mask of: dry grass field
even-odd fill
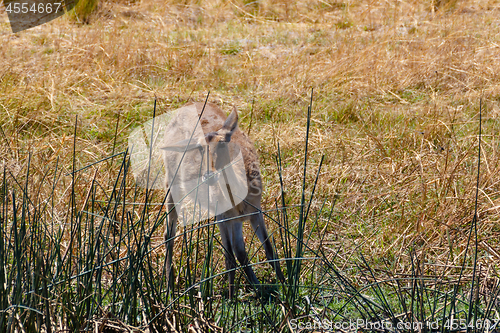
[[[416,273],[427,278],[439,276],[470,283],[474,268],[481,295],[498,294],[500,261],[500,114],[500,1],[434,0],[383,1],[353,0],[273,1],[217,0],[205,1],[147,0],[127,1],[103,1],[85,21],[65,16],[27,31],[11,34],[6,14],[0,10],[0,171],[9,179],[16,179],[9,188],[21,197],[24,181],[31,194],[29,209],[43,206],[50,197],[50,209],[44,213],[53,224],[64,224],[71,210],[85,209],[92,184],[100,184],[100,199],[106,201],[120,169],[120,156],[95,164],[76,174],[74,182],[70,173],[126,149],[129,132],[153,116],[153,103],[157,99],[157,115],[207,97],[228,112],[234,104],[240,110],[240,127],[249,133],[258,148],[265,189],[263,207],[270,211],[281,201],[287,205],[300,204],[302,194],[307,111],[312,96],[305,197],[310,197],[322,156],[324,157],[310,208],[316,222],[305,224],[305,234],[311,237],[309,244],[335,262],[335,267],[361,286],[381,278],[405,277]],[[274,278],[267,264],[256,268],[257,276]],[[482,122],[479,180],[477,184],[480,105]],[[472,229],[477,185],[477,243]],[[62,239],[62,251],[72,248],[68,229]],[[154,233],[153,244],[161,245],[161,226]],[[281,158],[283,189],[276,162],[279,148]],[[299,213],[291,212],[289,223],[293,229]],[[300,277],[307,281],[312,273],[306,268]],[[268,229],[276,231],[279,226],[268,220]],[[215,256],[221,256],[220,246],[214,245]],[[154,192],[155,199],[161,201],[162,191]],[[160,245],[155,252],[160,258],[164,250]],[[222,272],[223,262],[218,262],[216,272]],[[275,235],[278,251],[283,246]],[[127,187],[133,187],[133,178],[129,178]],[[280,326],[281,330],[291,329],[289,324]],[[3,200],[9,196],[2,186]],[[247,242],[254,236],[248,229]],[[69,197],[74,191],[73,207]],[[262,249],[256,256],[263,260]]]

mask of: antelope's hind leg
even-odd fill
[[[279,258],[273,248],[273,246],[268,235],[265,224],[262,212],[260,212],[250,215],[250,222],[254,231],[261,242],[263,246],[265,251],[266,257],[269,261],[270,264],[274,269],[278,278],[282,283],[286,281],[282,272],[279,261],[276,260]]]
[[[169,192],[167,200],[167,214],[168,212],[167,225],[164,234],[164,238],[166,249],[166,265],[167,287],[167,293],[173,287],[174,275],[172,271],[172,262],[174,243],[174,238],[176,234],[176,230],[178,217],[175,207],[173,199],[171,194]]]

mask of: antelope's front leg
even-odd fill
[[[232,248],[231,231],[230,233],[229,227],[225,221],[221,223],[217,223],[220,231],[223,248],[225,259],[225,265],[227,273],[228,280],[229,286],[229,298],[234,297],[234,284],[235,276],[236,260],[233,253]],[[220,218],[216,218],[219,220]]]
[[[232,223],[233,243],[233,251],[238,260],[243,268],[249,281],[254,287],[258,287],[260,284],[260,282],[256,276],[251,266],[249,266],[250,262],[245,248],[245,244],[242,232],[242,221],[236,221]]]

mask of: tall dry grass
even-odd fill
[[[321,155],[325,155],[314,210],[318,212],[323,198],[334,204],[333,223],[322,225],[325,236],[322,247],[343,259],[347,269],[355,250],[365,254],[371,264],[393,274],[405,274],[412,270],[410,256],[417,255],[426,274],[456,276],[460,270],[473,214],[477,161],[479,100],[483,101],[483,135],[478,217],[479,260],[486,278],[498,278],[500,226],[499,221],[499,130],[500,98],[498,1],[231,1],[145,1],[131,3],[103,2],[89,24],[76,24],[65,17],[25,32],[11,34],[4,18],[0,26],[0,156],[2,167],[16,177],[23,177],[31,151],[32,178],[29,186],[37,190],[40,203],[51,188],[42,182],[44,171],[57,163],[69,173],[72,166],[73,128],[76,114],[79,118],[76,150],[77,168],[124,149],[129,131],[152,116],[152,100],[157,97],[160,114],[191,100],[200,100],[211,90],[211,99],[225,107],[233,104],[239,107],[243,125],[258,146],[265,182],[265,206],[271,210],[281,194],[274,158],[280,143],[285,189],[291,198],[299,198],[300,188],[307,100],[311,86],[315,89],[310,138],[310,163],[317,166]],[[67,214],[65,197],[72,180],[65,175],[65,187],[55,189],[61,204],[53,213],[62,222]],[[116,163],[101,164],[95,179],[107,185],[116,173]],[[80,175],[76,196],[83,202],[94,171]],[[316,171],[312,167],[307,178],[312,181]]]

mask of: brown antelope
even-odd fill
[[[248,220],[263,246],[267,258],[274,269],[279,280],[283,282],[284,278],[278,259],[267,232],[261,208],[262,184],[256,151],[248,136],[238,128],[238,115],[235,107],[228,117],[216,104],[206,103],[191,103],[178,110],[166,127],[162,150],[166,173],[165,181],[166,189],[170,188],[167,200],[168,220],[164,235],[167,250],[166,267],[170,286],[173,245],[173,240],[175,236],[178,217],[178,207],[172,185],[177,184],[175,189],[185,191],[178,198],[189,194],[184,183],[194,180],[196,174],[201,175],[197,181],[205,186],[203,191],[217,192],[216,182],[222,184],[219,188],[219,195],[211,198],[220,198],[216,205],[204,204],[209,210],[214,208],[221,213],[214,213],[220,232],[225,255],[225,266],[228,271],[229,289],[229,297],[234,296],[234,286],[236,257],[243,268],[249,281],[255,288],[261,285],[251,266],[246,252],[242,230],[242,221]],[[231,161],[240,151],[242,158],[243,172],[239,173],[227,167]],[[190,164],[182,163],[188,159]],[[186,128],[185,123],[191,123]],[[202,135],[197,137],[193,133]]]

